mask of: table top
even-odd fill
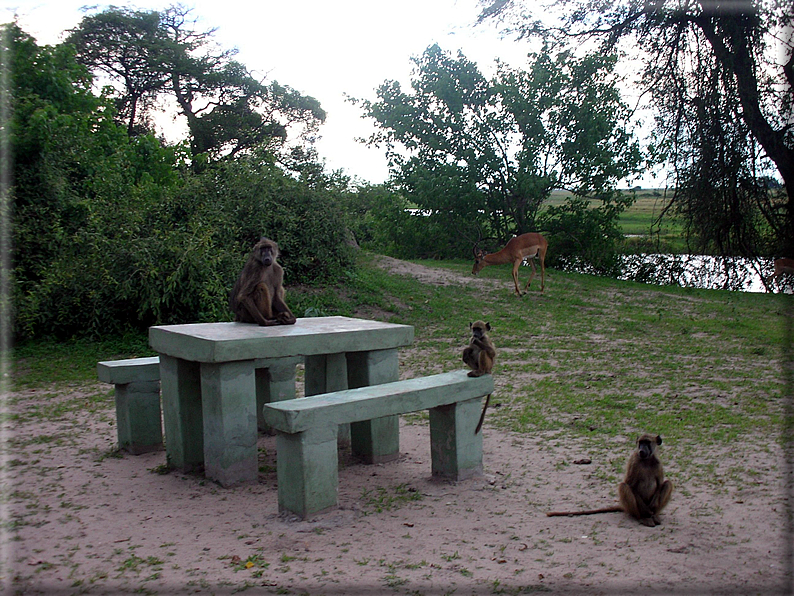
[[[281,325],[265,327],[254,324],[225,322],[158,326],[149,328],[149,343],[157,352],[185,360],[212,363],[268,358],[315,355],[388,349],[409,345],[413,342],[414,330],[412,326],[345,317],[298,318],[294,325]]]

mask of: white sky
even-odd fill
[[[486,74],[497,57],[516,66],[522,65],[529,48],[527,43],[502,38],[494,25],[472,26],[479,12],[476,0],[272,0],[255,2],[195,0],[183,2],[198,19],[197,29],[217,28],[214,38],[222,48],[238,48],[237,59],[252,71],[318,99],[328,115],[317,148],[329,169],[343,169],[347,174],[372,183],[384,182],[389,175],[383,150],[367,148],[355,139],[369,136],[374,129],[371,121],[363,119],[361,109],[346,101],[345,95],[363,99],[375,99],[375,89],[387,79],[395,79],[407,86],[412,65],[410,57],[420,55],[430,44],[437,43],[445,50],[455,52],[459,49]],[[59,43],[64,31],[77,25],[83,16],[84,2],[72,0],[0,0],[1,22],[11,22],[16,15],[20,27],[41,45]],[[148,10],[163,9],[176,1],[141,0],[137,2],[115,1],[113,5]]]

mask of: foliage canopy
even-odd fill
[[[469,254],[471,243],[485,236],[496,236],[501,242],[514,235],[537,229],[539,209],[554,188],[568,189],[579,197],[596,197],[611,204],[618,181],[639,172],[643,157],[629,127],[630,112],[618,94],[614,69],[616,58],[611,55],[578,57],[566,52],[553,57],[545,50],[530,55],[525,71],[497,62],[495,75],[488,78],[460,52],[454,57],[435,44],[414,60],[415,67],[410,90],[404,91],[397,81],[387,81],[377,89],[377,101],[360,101],[365,114],[379,127],[368,143],[385,148],[396,187],[421,211],[436,245],[436,252],[424,256]]]
[[[71,44],[40,47],[14,24],[2,26],[3,42],[10,51],[14,110],[10,122],[10,143],[13,150],[13,205],[14,329],[17,337],[92,335],[100,336],[159,323],[229,320],[228,293],[250,249],[261,234],[276,239],[284,255],[285,278],[289,284],[334,282],[354,265],[346,242],[344,214],[338,203],[348,180],[314,173],[310,182],[280,170],[266,147],[257,147],[244,156],[207,163],[199,172],[189,166],[190,155],[181,146],[165,146],[150,134],[128,135],[128,127],[117,124],[114,104],[109,98],[92,94],[92,78],[86,67],[77,62]]]
[[[794,4],[785,0],[751,0],[740,2],[716,2],[708,0],[621,1],[617,0],[557,0],[544,6],[544,15],[559,15],[559,22],[551,25],[536,19],[538,4],[515,0],[483,0],[483,19],[505,19],[520,36],[541,36],[564,48],[594,40],[601,52],[611,53],[623,43],[641,63],[639,87],[649,97],[656,112],[655,154],[671,166],[675,190],[670,206],[685,216],[696,250],[751,256],[762,254],[794,255],[794,92],[794,44],[791,33],[794,22]],[[783,189],[770,189],[766,181],[771,172],[781,176]]]
[[[288,132],[301,143],[312,140],[326,116],[318,101],[279,83],[259,81],[239,62],[233,59],[236,51],[216,49],[212,36],[214,31],[197,31],[195,20],[190,19],[190,10],[178,4],[161,11],[138,11],[126,8],[112,7],[84,18],[67,39],[76,47],[78,60],[93,71],[103,73],[115,84],[118,114],[126,122],[129,133],[153,130],[148,117],[159,98],[167,96],[174,100],[189,129],[191,153],[194,159],[230,157],[264,147],[274,153],[289,148]]]

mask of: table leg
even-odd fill
[[[368,463],[381,463],[394,460],[399,457],[399,416],[395,415],[366,421],[353,423],[351,427],[351,442],[353,453]],[[349,387],[354,388],[390,382],[399,380],[398,349],[388,349],[364,352],[347,353]]]
[[[296,366],[304,359],[301,357],[287,357],[272,359],[258,359],[255,364],[256,371],[257,419],[258,430],[271,434],[276,433],[264,422],[262,411],[265,404],[295,398],[295,388]]]
[[[348,363],[344,352],[335,354],[306,356],[304,360],[305,364],[305,395],[308,396],[348,389]],[[350,446],[350,424],[341,424],[338,431],[338,446],[344,448]]]
[[[255,360],[218,363],[200,363],[204,435],[204,461],[206,477],[218,482],[224,487],[257,481],[257,424],[256,401]]]
[[[305,395],[308,396],[348,389],[348,371],[347,360],[344,353],[333,354],[305,356]]]
[[[200,468],[204,460],[202,406],[199,364],[165,355],[160,353],[160,379],[166,448],[167,466],[190,471]]]

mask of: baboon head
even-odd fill
[[[662,439],[660,435],[654,436],[649,434],[645,434],[639,437],[637,444],[638,445],[637,449],[640,459],[644,460],[650,458],[654,454],[656,447],[662,444]]]
[[[278,258],[279,252],[277,244],[273,241],[265,237],[262,237],[253,249],[253,253],[256,259],[266,267],[272,265],[276,260]]]
[[[483,337],[487,331],[491,330],[490,324],[486,322],[481,321],[477,321],[470,324],[470,329],[473,336],[479,339]]]

